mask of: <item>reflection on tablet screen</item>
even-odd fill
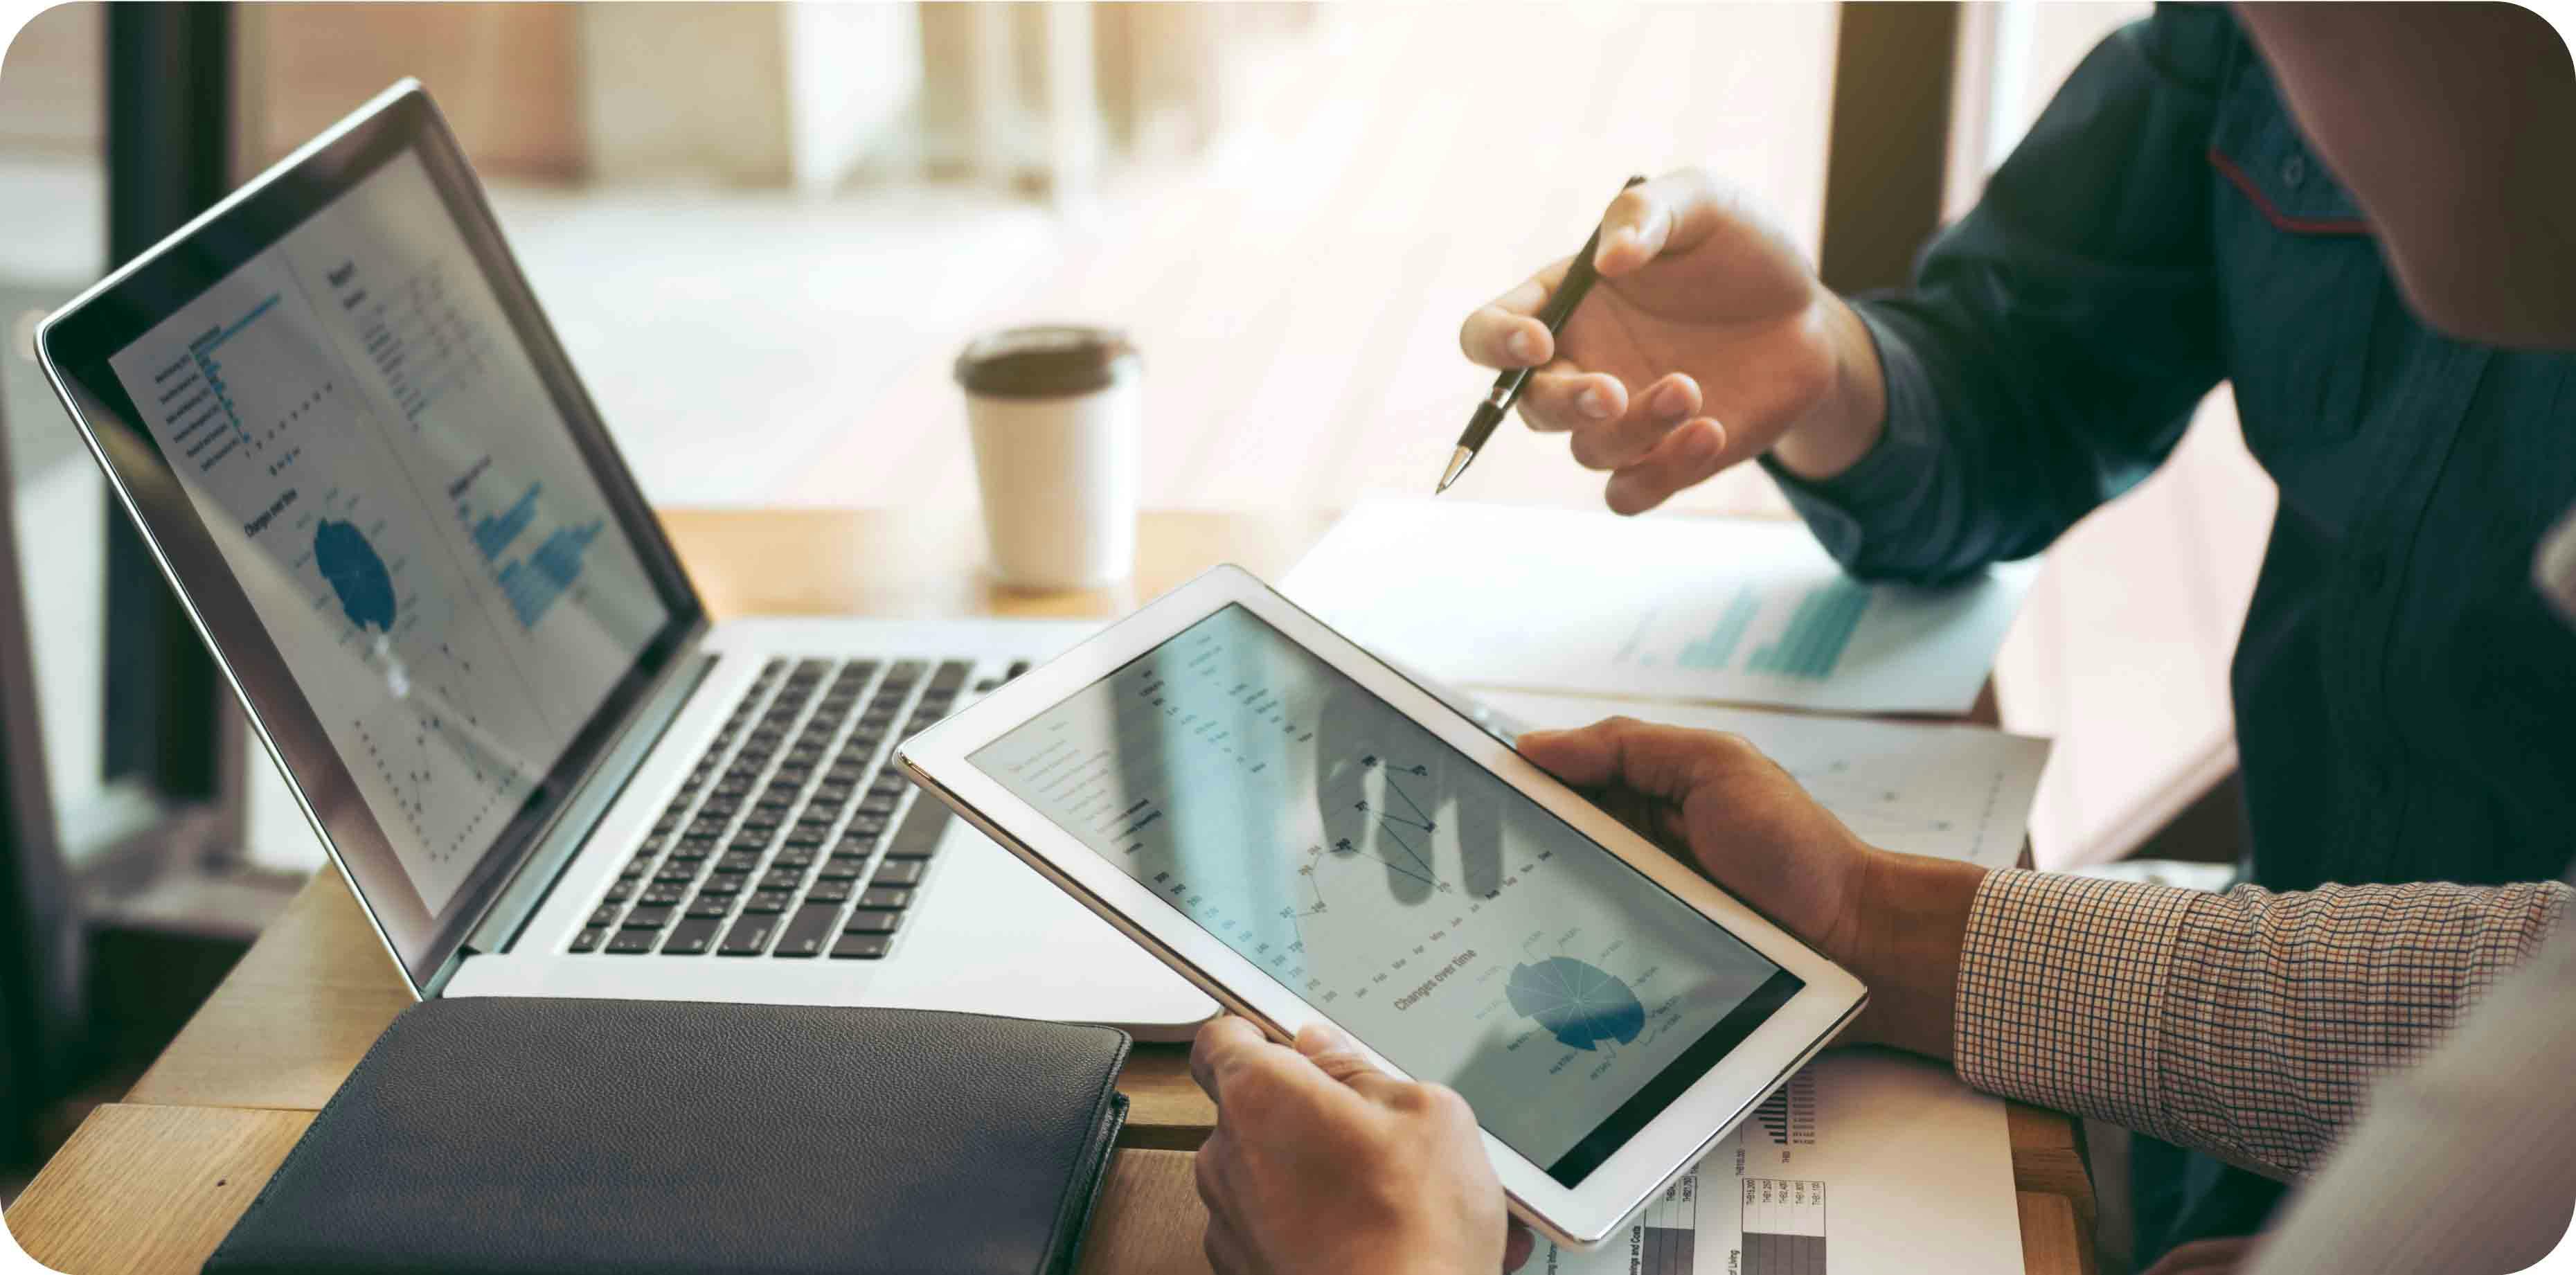
[[[1217,612],[971,755],[972,763],[1220,940],[1410,1073],[1460,1090],[1490,1132],[1572,1187],[1799,991],[1800,981],[1238,604]]]

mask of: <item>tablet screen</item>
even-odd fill
[[[1571,1188],[1795,995],[1802,982],[1238,603],[1220,610],[972,754],[979,769],[1413,1076],[1457,1088],[1490,1132]]]

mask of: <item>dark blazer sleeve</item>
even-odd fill
[[[2222,375],[2209,222],[2211,172],[2206,157],[2219,79],[2246,50],[2223,10],[2172,7],[2115,33],[2089,54],[1995,175],[1974,210],[1927,248],[1910,289],[1854,301],[1876,342],[1888,387],[1888,424],[1882,441],[1847,472],[1822,482],[1804,482],[1764,460],[1827,549],[1855,575],[1932,583],[2039,552],[2077,519],[2142,478],[2174,448],[2196,404]]]

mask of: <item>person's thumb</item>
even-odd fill
[[[1301,1028],[1295,1039],[1295,1049],[1326,1075],[1372,1099],[1382,1097],[1389,1088],[1403,1083],[1381,1071],[1363,1054],[1357,1043],[1337,1026],[1317,1019]]]
[[[1680,727],[1652,724],[1621,715],[1572,731],[1526,731],[1516,738],[1521,755],[1570,786],[1593,790],[1623,788],[1647,797],[1678,801],[1684,799],[1701,778],[1701,762],[1717,737]]]
[[[1599,275],[1611,279],[1633,272],[1664,253],[1688,249],[1707,233],[1711,183],[1706,174],[1694,168],[1663,175],[1623,191],[1612,203],[1601,221],[1600,236],[1593,260]]]

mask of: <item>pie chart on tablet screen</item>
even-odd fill
[[[1558,956],[1514,967],[1506,987],[1507,999],[1515,1011],[1539,1023],[1567,1047],[1589,1051],[1605,1040],[1625,1045],[1634,1041],[1645,1025],[1645,1008],[1625,981],[1586,962],[1570,957]]]

